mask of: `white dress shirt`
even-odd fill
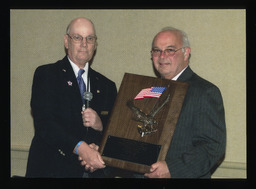
[[[89,67],[89,63],[88,62],[84,65],[86,66],[83,68],[85,71],[82,75],[82,77],[84,81],[86,88],[87,89],[88,72]],[[68,59],[72,67],[75,74],[76,78],[78,77],[78,73],[80,69],[75,63],[71,61],[69,57],[68,58]],[[89,86],[89,90],[87,91],[90,91],[90,83]]]

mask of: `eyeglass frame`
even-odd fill
[[[97,42],[97,36],[95,35],[91,35],[84,37],[78,34],[75,34],[74,36],[69,35],[71,34],[65,34],[76,43],[80,43],[79,42],[81,43],[85,37],[86,43],[91,44],[96,44]],[[88,42],[88,37],[92,37],[95,38],[95,42],[94,43]],[[75,41],[74,37],[75,37],[75,35],[80,36],[81,37],[79,41]]]
[[[170,49],[166,49],[163,51],[159,49],[153,49],[150,51],[152,55],[152,56],[157,57],[161,56],[162,52],[164,52],[164,55],[167,56],[167,55],[170,56],[174,56],[176,52],[182,49],[186,48],[187,47],[182,47],[176,50]],[[154,53],[153,50],[159,50],[160,52],[160,54],[155,56],[152,54]],[[169,54],[165,53],[168,51],[166,50],[174,50],[172,51],[173,53],[174,54]]]

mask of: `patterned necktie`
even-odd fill
[[[85,103],[85,99],[83,97],[85,90],[86,92],[86,87],[84,81],[82,77],[82,74],[86,71],[84,69],[80,69],[78,73],[77,81],[80,89],[81,98],[84,105]]]

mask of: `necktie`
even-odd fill
[[[85,104],[85,101],[83,97],[85,90],[86,92],[86,87],[84,81],[82,77],[82,74],[86,71],[84,69],[80,69],[78,73],[77,81],[79,86],[81,97],[83,104]]]

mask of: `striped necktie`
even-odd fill
[[[86,71],[84,69],[80,69],[78,73],[77,81],[79,86],[81,97],[83,104],[85,104],[85,99],[83,97],[85,90],[86,92],[86,87],[84,81],[82,77],[82,74]]]

